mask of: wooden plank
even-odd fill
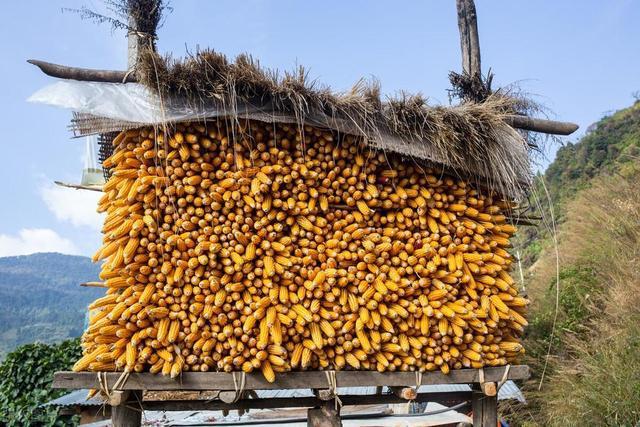
[[[472,400],[473,422],[473,427],[495,427],[497,424],[497,395],[491,396],[486,396],[479,386],[472,391]]]
[[[226,403],[219,400],[184,400],[162,401],[143,401],[142,406],[145,410],[188,411],[221,410],[290,408],[309,407],[315,407],[320,405],[322,401],[316,397],[302,397],[298,398],[242,399],[234,403]],[[471,392],[458,391],[456,392],[437,392],[416,394],[415,402],[436,402],[449,407],[467,401],[471,402]],[[343,406],[400,403],[407,403],[404,399],[393,394],[385,394],[381,395],[347,395],[339,396]]]
[[[186,372],[176,379],[148,373],[132,373],[122,388],[129,390],[235,390],[232,373],[219,372]],[[260,373],[256,372],[246,375],[245,390],[254,390],[312,388],[322,389],[329,387],[325,372],[317,371],[279,373],[274,383],[268,383]],[[336,376],[338,387],[375,386],[398,386],[411,387],[416,385],[416,374],[412,372],[388,372],[384,373],[365,371],[337,371]],[[59,372],[54,375],[52,387],[66,389],[99,388],[96,372]],[[479,382],[478,370],[474,369],[452,370],[448,375],[438,372],[429,372],[422,375],[422,385],[437,384],[467,384]],[[506,367],[490,367],[484,369],[485,382],[497,382],[501,380]],[[525,379],[529,377],[529,368],[525,365],[513,365],[510,369],[508,379]],[[106,374],[109,388],[113,386],[122,373],[117,372]]]

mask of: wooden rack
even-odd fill
[[[147,373],[132,373],[127,380],[117,391],[117,397],[109,402],[112,406],[111,416],[114,427],[127,426],[141,426],[141,409],[170,411],[193,410],[222,410],[309,407],[307,421],[309,426],[341,426],[340,412],[336,402],[335,390],[330,389],[327,371],[277,373],[276,382],[268,383],[260,373],[245,374],[242,393],[238,389],[240,373],[204,372],[187,372],[175,379]],[[469,409],[473,410],[473,426],[495,426],[497,422],[497,395],[496,384],[505,379],[520,380],[529,378],[529,367],[524,365],[514,365],[509,367],[495,367],[491,368],[454,370],[447,375],[437,372],[430,372],[419,375],[414,372],[397,372],[337,371],[335,377],[337,387],[377,387],[379,391],[385,385],[394,392],[389,394],[351,395],[338,395],[341,405],[354,405],[400,403],[410,400],[418,402],[436,402],[451,406],[470,401]],[[57,372],[54,376],[52,388],[62,389],[101,388],[97,372]],[[219,391],[217,400],[176,400],[150,401],[142,399],[142,391]],[[250,397],[254,390],[313,389],[315,397],[255,399]],[[471,392],[416,393],[417,385],[469,384],[473,387]],[[108,391],[112,390],[122,373],[103,373]]]

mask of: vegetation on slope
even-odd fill
[[[637,267],[640,253],[640,103],[605,118],[580,143],[563,148],[544,176],[559,223],[557,237],[557,251],[548,226],[528,232],[523,251],[528,254],[531,265],[525,281],[532,303],[525,346],[528,352],[527,362],[533,367],[534,379],[524,387],[530,404],[525,407],[507,408],[512,421],[520,425],[633,425],[640,423],[640,375],[636,368],[640,363],[640,272]]]
[[[571,200],[578,191],[588,188],[593,178],[602,175],[620,174],[627,176],[634,171],[634,166],[640,158],[640,100],[630,107],[618,111],[603,118],[598,122],[589,127],[587,133],[579,142],[566,144],[557,151],[556,158],[548,167],[543,176],[538,178],[534,191],[535,207],[531,215],[535,216],[540,215],[545,219],[539,227],[521,228],[519,235],[521,258],[526,266],[530,266],[536,261],[542,250],[550,246],[551,208],[556,222],[561,224],[565,219],[567,201]]]
[[[0,360],[9,351],[19,345],[34,342],[54,343],[72,337],[80,336],[83,329],[86,310],[89,303],[104,293],[103,289],[81,287],[80,283],[97,279],[99,266],[91,263],[90,258],[50,253],[40,253],[26,256],[0,258],[0,324],[4,326],[0,332]]]

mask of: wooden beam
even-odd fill
[[[106,70],[99,70],[73,67],[55,64],[39,60],[31,60],[26,61],[39,67],[42,72],[52,77],[82,81],[89,81],[114,83],[137,82],[137,78],[134,73],[130,73],[126,71]],[[578,129],[578,125],[571,123],[532,118],[524,116],[508,116],[505,120],[508,124],[515,128],[544,133],[562,135],[569,135]],[[66,185],[73,188],[92,189],[78,186]]]
[[[566,122],[562,122],[514,115],[515,116],[508,116],[505,120],[508,124],[515,128],[542,133],[560,135],[569,135],[576,131],[579,127],[577,124]]]
[[[188,411],[254,409],[292,408],[313,407],[319,406],[323,401],[316,397],[243,399],[233,403],[226,403],[220,400],[182,400],[142,401],[142,406],[145,410]],[[406,400],[393,394],[387,394],[379,395],[373,394],[371,395],[343,395],[339,396],[343,406],[348,406],[378,404],[406,403]],[[413,400],[417,402],[434,402],[449,406],[453,406],[460,403],[471,400],[471,391],[450,392],[419,393]]]
[[[36,66],[44,73],[52,77],[82,81],[117,83],[138,82],[135,74],[127,71],[105,70],[101,70],[73,67],[61,65],[39,60],[29,59],[27,62]]]
[[[235,390],[232,374],[223,372],[186,372],[176,379],[149,373],[132,373],[127,381],[121,388],[131,390],[153,390],[157,391],[168,390]],[[279,373],[273,383],[267,382],[260,373],[251,373],[246,375],[245,390],[251,390],[315,388],[322,389],[328,386],[325,371],[304,371]],[[417,386],[415,372],[387,372],[383,373],[368,371],[337,371],[336,376],[338,387],[375,386],[401,386],[408,387]],[[52,387],[66,389],[99,388],[96,372],[56,372],[54,376]],[[440,372],[429,372],[422,375],[422,384],[467,384],[479,382],[479,374],[477,369],[461,369],[452,371],[446,375]],[[485,381],[500,382],[506,367],[488,367],[484,369]],[[529,367],[525,365],[512,365],[507,379],[525,379],[529,377]],[[106,373],[107,382],[110,389],[120,376],[121,372]]]
[[[481,61],[479,39],[477,25],[477,18],[475,5],[473,0],[456,0],[462,57],[462,66],[463,72],[471,77],[477,78],[481,78]]]

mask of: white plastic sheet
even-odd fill
[[[161,104],[159,97],[143,85],[136,83],[111,83],[62,80],[41,89],[28,98],[29,102],[40,103],[68,109],[81,113],[85,113],[117,120],[150,124],[194,119],[202,116],[204,112],[189,107],[172,104],[165,102]]]

